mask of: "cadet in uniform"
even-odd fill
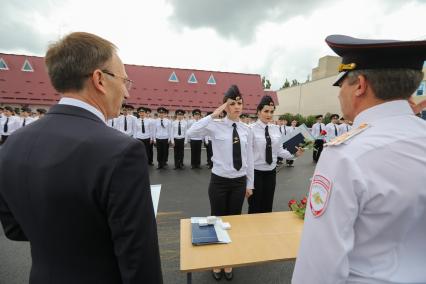
[[[326,125],[326,129],[327,135],[326,133],[327,141],[329,141],[339,136],[339,125],[336,123],[338,123],[339,115],[337,114],[333,114],[329,117],[331,118],[331,122]]]
[[[186,142],[187,122],[183,119],[185,111],[179,109],[175,111],[176,119],[172,124],[171,135],[171,141],[174,148],[174,162],[175,166],[174,169],[183,169],[184,167],[183,160],[184,162],[184,146]]]
[[[127,105],[123,105],[122,110],[122,115],[115,119],[115,123],[114,128],[127,135],[131,137],[134,137],[135,133],[136,123],[137,118],[136,117],[132,115],[133,106]]]
[[[5,143],[8,137],[15,131],[20,128],[20,118],[14,115],[13,114],[14,111],[12,107],[8,106],[5,106],[3,116],[0,122],[1,140],[1,144]]]
[[[158,164],[157,169],[162,169],[166,166],[167,158],[167,154],[169,150],[169,145],[171,137],[170,131],[171,129],[171,124],[170,120],[166,119],[165,116],[168,110],[163,107],[158,107],[157,111],[159,118],[155,120],[154,125],[154,142],[156,146],[157,150],[157,160]]]
[[[274,195],[276,183],[276,170],[277,156],[286,159],[292,159],[295,157],[284,149],[280,143],[281,134],[278,127],[272,123],[273,114],[275,109],[275,104],[270,96],[264,96],[260,102],[257,108],[258,121],[251,125],[253,142],[252,140],[254,163],[254,184],[253,195],[248,198],[249,208],[247,213],[261,213],[272,212]],[[301,149],[294,154],[298,156],[302,154],[303,150]]]
[[[340,120],[341,122],[339,126],[338,133],[339,131],[339,136],[345,133],[350,131],[352,128],[352,126],[350,125],[348,120],[344,119],[344,117],[341,117]]]
[[[46,114],[46,110],[42,108],[38,108],[37,110],[36,108],[36,112],[37,116],[33,119],[36,120],[37,120],[41,118]]]
[[[296,131],[298,122],[297,120],[293,120],[291,121],[291,125],[292,126],[288,127],[288,133],[292,133],[292,132]],[[294,157],[292,158],[286,159],[286,166],[289,167],[294,167]],[[285,125],[284,127],[286,127]]]
[[[153,166],[153,145],[154,141],[153,128],[153,122],[152,120],[147,118],[146,115],[146,111],[144,107],[141,107],[137,109],[139,117],[137,120],[135,127],[135,137],[139,140],[144,143],[149,165]]]
[[[340,87],[339,99],[343,116],[354,123],[351,131],[328,143],[316,167],[311,184],[302,238],[293,276],[292,284],[307,283],[327,284],[332,283],[367,283],[371,284],[426,283],[426,189],[426,122],[415,115],[407,100],[411,97],[423,79],[422,67],[426,56],[426,41],[362,40],[344,36],[336,35],[327,37],[326,42],[343,59],[335,85]]]
[[[326,130],[326,126],[322,123],[323,117],[322,115],[318,115],[314,118],[316,118],[316,123],[312,125],[312,129],[311,132],[315,139],[314,146],[313,157],[313,161],[317,163],[320,156],[323,149],[324,139],[322,134],[321,133]]]
[[[213,145],[213,165],[209,188],[209,197],[211,209],[211,215],[219,216],[234,215],[242,214],[241,212],[245,196],[251,196],[253,187],[253,165],[252,134],[248,126],[241,122],[239,117],[242,112],[243,103],[242,96],[237,86],[232,85],[226,93],[223,100],[224,104],[215,110],[212,115],[207,116],[192,125],[188,132],[189,137],[197,136],[201,137],[208,135],[211,137]],[[212,276],[217,280],[221,279],[223,275],[220,270],[215,269]],[[225,276],[229,281],[233,276],[231,268],[225,268]],[[228,115],[223,119],[216,119],[224,110]]]
[[[201,168],[200,163],[201,165],[201,150],[202,146],[203,136],[196,136],[192,135],[187,138],[190,142],[191,150],[191,168],[194,169],[199,169]],[[195,123],[200,120],[201,116],[201,110],[197,109],[193,109],[192,113],[194,120],[189,128]]]
[[[31,116],[32,110],[31,109],[27,107],[23,107],[21,110],[20,128],[25,126],[35,121],[34,120]]]

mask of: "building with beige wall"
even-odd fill
[[[310,115],[324,114],[328,112],[341,114],[339,102],[337,97],[339,92],[339,88],[332,85],[336,79],[338,67],[341,62],[341,58],[334,56],[326,56],[319,59],[318,67],[312,69],[312,80],[297,86],[290,87],[283,89],[277,91],[279,105],[275,111],[275,115],[278,116],[285,113],[300,114],[305,116]],[[417,92],[413,95],[415,101],[426,99],[426,76],[425,76]],[[426,68],[424,66],[423,71],[426,75]]]

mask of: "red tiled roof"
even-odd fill
[[[242,93],[244,100],[244,111],[248,113],[254,113],[257,105],[261,97],[266,94],[271,95],[276,103],[278,102],[276,92],[263,90],[260,75],[224,72],[145,66],[130,65],[126,64],[125,68],[129,78],[135,82],[130,93],[127,103],[136,107],[147,106],[155,109],[160,106],[173,110],[180,108],[186,110],[191,110],[198,107],[203,111],[212,111],[221,104],[224,92],[228,89],[231,84],[236,84]],[[0,70],[0,104],[54,105],[60,98],[60,94],[55,91],[51,85],[44,65],[44,61],[42,57],[6,54],[0,53],[0,57],[6,62],[9,70]],[[34,73],[21,71],[26,58],[34,69]],[[170,82],[169,77],[174,71],[180,82]],[[194,84],[187,82],[193,72],[198,82]],[[216,85],[206,84],[211,74],[215,78]]]

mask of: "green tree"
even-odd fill
[[[265,78],[265,76],[262,76],[262,84],[264,89],[270,89],[271,85],[270,80]]]
[[[283,89],[286,88],[290,87],[290,84],[287,78],[286,78],[284,83],[282,87]]]

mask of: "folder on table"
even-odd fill
[[[200,245],[211,244],[220,243],[216,233],[215,226],[213,225],[201,226],[197,223],[192,223],[192,244],[195,245]]]

